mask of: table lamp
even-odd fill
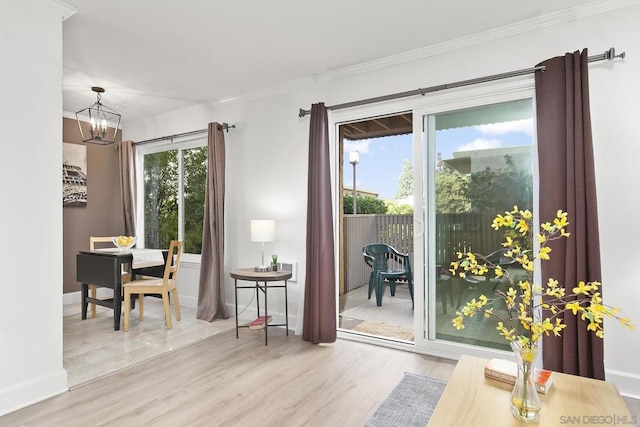
[[[251,220],[250,233],[252,242],[261,242],[261,252],[262,256],[261,261],[261,265],[254,268],[255,271],[262,272],[270,271],[272,267],[265,265],[264,256],[264,242],[273,242],[275,239],[275,220]]]

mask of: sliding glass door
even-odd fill
[[[499,255],[505,233],[492,230],[491,223],[496,214],[512,209],[514,205],[533,210],[533,106],[531,97],[501,102],[483,103],[474,106],[448,109],[441,108],[420,114],[422,129],[413,129],[421,134],[414,140],[422,160],[415,175],[422,178],[422,187],[416,197],[416,206],[420,198],[421,213],[416,211],[417,221],[422,222],[424,231],[416,240],[416,245],[422,246],[425,266],[422,287],[423,308],[416,315],[416,329],[421,332],[421,340],[416,340],[416,345],[447,354],[474,351],[510,350],[505,340],[496,332],[493,319],[475,318],[465,323],[465,329],[458,332],[451,321],[460,306],[481,294],[490,295],[505,284],[496,280],[468,275],[464,278],[456,277],[449,271],[450,263],[456,260],[458,251]],[[515,278],[519,273],[514,265],[510,274]]]
[[[342,147],[344,124],[357,123],[357,129],[370,129],[362,121],[379,121],[380,117],[398,117],[411,126],[401,132],[412,139],[412,156],[406,156],[413,167],[413,213],[407,213],[410,244],[404,250],[413,254],[411,261],[414,298],[413,311],[409,299],[403,313],[409,315],[406,328],[413,339],[396,336],[375,342],[381,344],[449,358],[458,358],[462,353],[490,358],[509,350],[495,329],[495,322],[472,319],[465,322],[465,330],[457,331],[451,322],[461,305],[482,293],[491,293],[505,284],[499,282],[470,277],[464,279],[452,276],[449,270],[450,263],[457,259],[457,251],[471,251],[486,254],[499,250],[505,236],[491,229],[491,223],[496,214],[512,209],[514,205],[531,210],[534,206],[534,156],[533,79],[503,82],[472,87],[456,92],[450,92],[334,112],[332,118],[336,131],[333,137],[336,147]],[[402,299],[385,292],[381,307],[376,306],[375,299],[368,300],[368,280],[371,270],[362,259],[362,246],[367,243],[388,243],[380,233],[361,241],[354,238],[344,226],[340,235],[355,248],[352,255],[345,243],[341,253],[344,264],[339,272],[361,268],[362,278],[355,283],[362,292],[362,301],[371,305],[370,311],[377,314]],[[345,151],[359,150],[358,188],[375,189],[374,181],[365,182],[365,168],[370,150],[358,145]],[[341,305],[340,316],[341,330],[358,331],[349,325],[357,316],[345,312],[351,307]],[[346,163],[344,150],[338,150],[338,163],[350,174],[355,166]],[[355,338],[364,340],[385,335],[366,330]],[[342,174],[337,174],[337,194],[344,194]],[[345,294],[351,294],[350,281],[345,279]],[[518,276],[517,268],[513,267],[510,276]],[[376,322],[388,325],[387,318]],[[383,156],[388,166],[391,156]]]

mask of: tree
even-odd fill
[[[145,247],[160,248],[168,247],[170,240],[177,238],[177,201],[177,149],[150,154],[144,156],[144,165],[143,172],[145,205]]]
[[[361,196],[357,195],[357,214],[385,214],[387,210],[385,203],[383,200],[370,196]],[[353,195],[343,195],[343,214],[353,214]]]
[[[403,169],[399,179],[398,186],[398,190],[396,195],[396,199],[403,199],[413,194],[413,170],[411,162],[407,159],[403,159]]]
[[[435,185],[436,189],[435,196],[436,213],[441,214],[452,214],[469,212],[471,204],[468,196],[469,190],[469,177],[445,165],[443,165],[435,171]]]
[[[207,164],[207,147],[199,147],[183,150],[183,169],[184,183],[183,187],[184,207],[184,235],[185,247],[184,252],[197,254],[201,253],[204,209],[205,201]]]
[[[179,153],[182,153],[182,173],[184,240],[184,251],[188,253],[201,253],[203,220],[206,186],[207,158],[207,147],[198,147],[183,150],[172,150],[145,155],[143,172],[145,207],[145,246],[151,248],[165,248],[169,246],[170,241],[178,238],[178,213],[179,209],[178,192],[179,177],[178,173]]]
[[[517,169],[510,156],[506,155],[505,160],[506,167],[495,169],[488,168],[466,175],[462,174],[446,165],[442,165],[436,172],[435,180],[436,190],[436,212],[442,214],[450,214],[470,212],[481,213],[492,213],[510,210],[516,205],[525,209],[532,209],[532,176],[530,172]]]
[[[472,212],[485,213],[491,213],[509,211],[516,205],[522,209],[533,210],[533,191],[532,174],[527,171],[517,169],[510,156],[505,155],[506,169],[487,169],[471,174],[469,185],[468,194]]]
[[[386,214],[390,215],[405,214],[413,214],[414,210],[413,206],[405,203],[398,203],[395,201],[385,201],[387,208]]]

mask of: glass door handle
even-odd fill
[[[413,227],[414,229],[414,238],[417,237],[423,237],[424,233],[424,225],[423,221],[414,217]]]

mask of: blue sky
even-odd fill
[[[409,159],[413,165],[413,149],[412,134],[405,135],[356,141],[344,141],[344,186],[352,187],[353,177],[353,167],[349,162],[349,152],[356,150],[360,152],[358,165],[356,167],[356,188],[379,193],[379,198],[387,200],[395,200],[404,159]],[[450,159],[454,151],[473,150],[531,144],[532,128],[533,124],[532,120],[522,120],[517,121],[436,131],[436,150],[441,153],[442,159]]]

